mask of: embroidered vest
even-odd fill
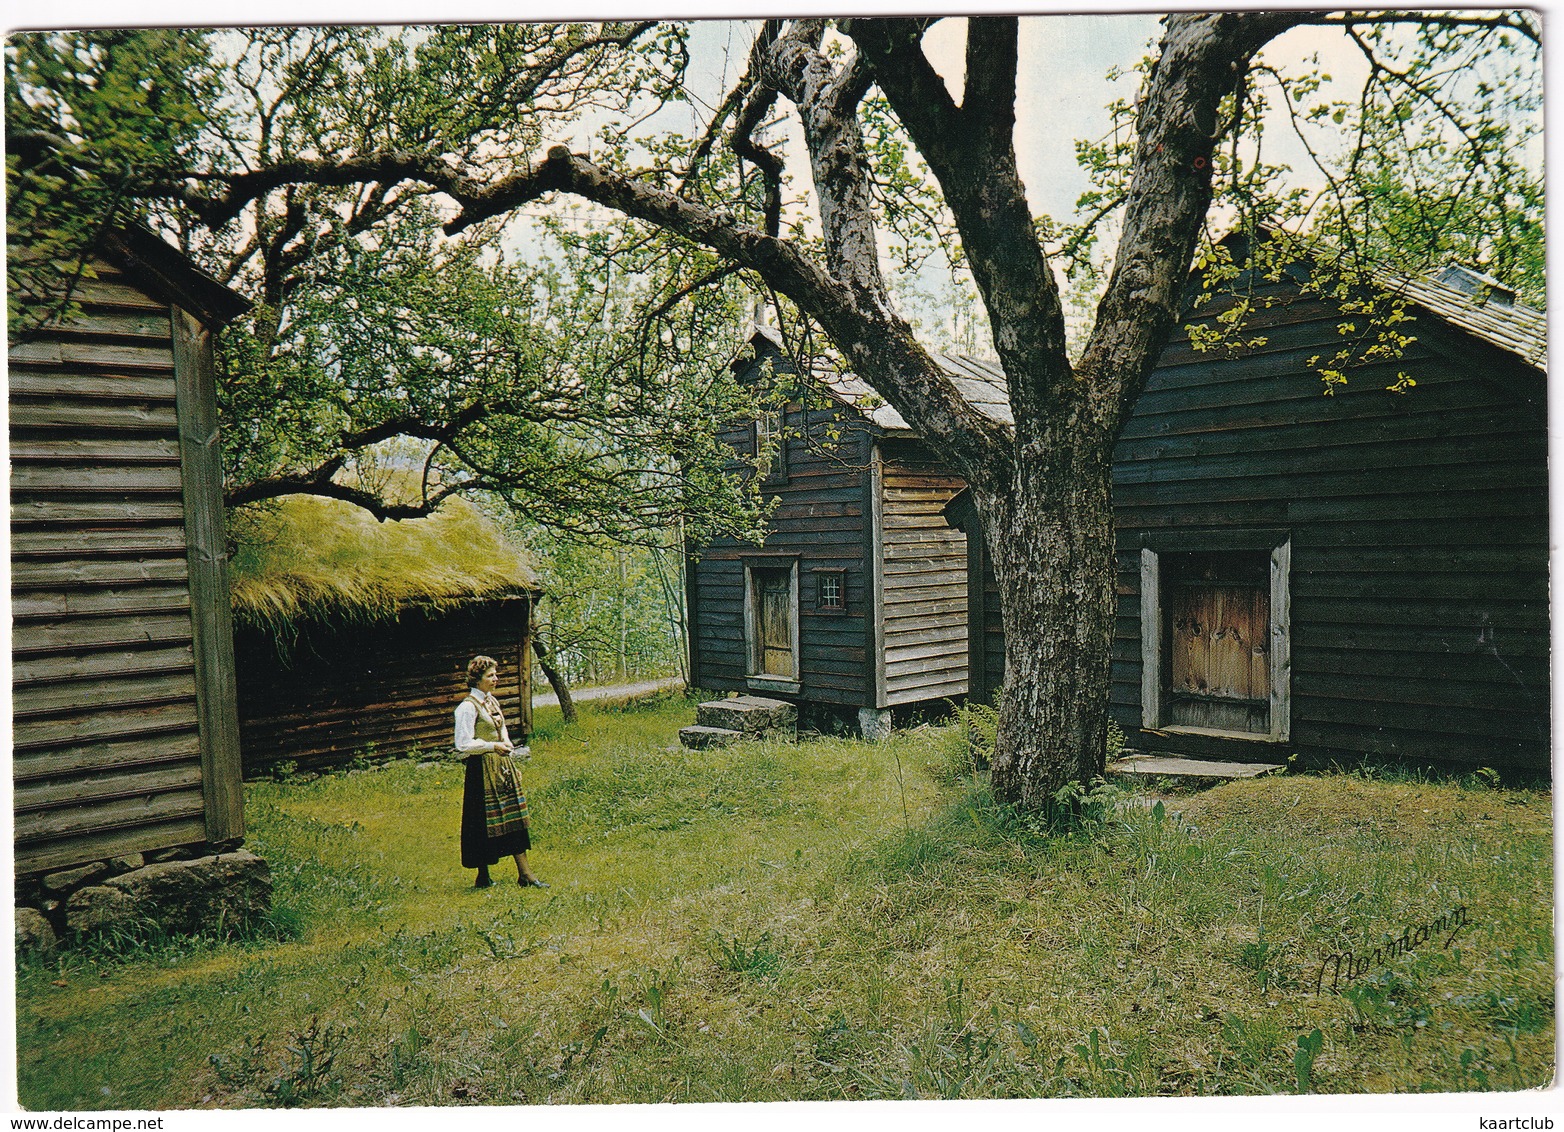
[[[469,696],[476,706],[474,733],[476,739],[491,743],[499,742],[502,738],[501,730],[504,725],[503,712],[497,700],[491,696],[486,704],[483,699],[476,696]]]

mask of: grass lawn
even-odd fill
[[[1522,1089],[1553,1079],[1552,835],[1549,793],[1342,775],[1239,782],[1153,810],[1130,802],[1077,832],[1053,835],[994,807],[979,784],[953,776],[955,729],[920,729],[879,745],[833,740],[686,753],[674,745],[694,706],[679,699],[628,711],[591,710],[568,731],[544,708],[526,777],[537,845],[532,862],[551,890],[518,890],[508,861],[482,892],[456,864],[461,767],[401,762],[367,773],[246,786],[250,843],[274,868],[276,908],[270,923],[241,941],[105,942],[18,967],[19,1098],[29,1109],[62,1110],[275,1105],[415,1105]],[[1332,982],[1327,955],[1367,956],[1380,953]],[[1386,949],[1407,930],[1416,947]]]

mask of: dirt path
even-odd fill
[[[582,689],[571,689],[571,700],[576,704],[604,700],[631,699],[682,686],[685,680],[680,675],[660,679],[619,685],[593,687]],[[533,698],[533,707],[558,706],[558,697],[551,691],[536,693]]]

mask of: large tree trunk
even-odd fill
[[[532,639],[533,650],[538,660],[538,664],[558,699],[564,723],[568,725],[577,721],[577,715],[568,683],[552,663],[553,654],[535,634]]]
[[[1018,468],[1013,492],[978,498],[1002,604],[1008,666],[991,777],[996,798],[1034,810],[1046,808],[1057,791],[1068,783],[1084,784],[1103,774],[1106,745],[1110,652],[1114,612],[1114,556],[1109,449],[1086,428],[1065,426],[1029,461]]]
[[[982,514],[1000,591],[1009,665],[992,778],[999,799],[1043,810],[1063,785],[1085,785],[1103,772],[1112,621],[1111,453],[1117,428],[1138,395],[1175,321],[1201,223],[1211,202],[1214,147],[1229,125],[1222,100],[1237,92],[1255,50],[1309,13],[1193,12],[1172,14],[1137,117],[1137,148],[1114,265],[1087,347],[1076,365],[1067,356],[1061,302],[1026,201],[1013,146],[1018,27],[1015,17],[975,18],[969,25],[963,98],[958,105],[922,50],[926,20],[850,20],[842,25],[859,52],[840,64],[823,47],[824,21],[770,22],[755,51],[765,107],[774,92],[795,102],[804,126],[826,257],[823,269],[791,241],[736,224],[727,215],[555,148],[534,170],[468,196],[448,233],[551,191],[568,191],[680,233],[755,271],[818,321],[854,371],[868,381],[969,484]],[[1013,434],[972,407],[897,312],[879,273],[870,170],[858,108],[871,83],[880,87],[940,183],[991,322],[1014,418]]]

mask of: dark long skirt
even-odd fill
[[[482,755],[466,758],[460,837],[461,866],[473,869],[497,863],[501,858],[528,851],[530,847],[529,833],[525,823],[520,830],[497,838],[487,836],[483,787]]]

